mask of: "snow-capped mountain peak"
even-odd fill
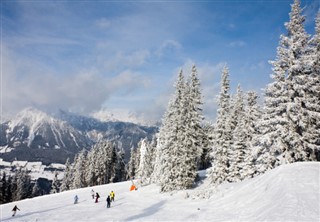
[[[55,120],[50,116],[45,113],[37,109],[32,107],[29,107],[24,109],[20,112],[11,120],[10,120],[8,125],[10,130],[12,131],[14,128],[14,127],[24,125],[30,128],[38,128],[36,127],[44,123],[51,123]]]
[[[125,155],[127,159],[129,156],[129,151],[131,147],[136,145],[143,138],[151,138],[158,128],[154,127],[144,127],[133,123],[117,122],[103,122],[97,119],[60,110],[59,114],[51,115],[34,108],[30,107],[21,111],[13,118],[7,122],[1,124],[0,141],[0,157],[7,161],[13,161],[16,157],[19,160],[38,161],[42,161],[47,164],[54,162],[63,163],[69,158],[73,159],[74,155],[83,149],[90,149],[94,143],[101,139],[112,140],[123,144],[123,149],[128,151]]]

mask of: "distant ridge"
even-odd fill
[[[139,141],[144,138],[151,138],[153,134],[157,131],[157,127],[147,127],[138,125],[133,123],[119,122],[103,122],[94,118],[75,114],[61,110],[56,115],[51,115],[34,108],[30,107],[23,110],[10,120],[1,124],[0,141],[0,157],[7,161],[19,160],[34,161],[40,161],[46,164],[55,163],[64,163],[67,158],[73,158],[75,154],[84,149],[90,149],[93,144],[102,139],[106,139],[118,142],[125,152],[125,158],[129,158],[129,151],[132,146],[136,146]]]

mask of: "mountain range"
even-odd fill
[[[0,140],[0,158],[6,161],[20,160],[27,161],[40,161],[45,164],[58,163],[64,163],[68,157],[72,160],[75,154],[84,149],[88,150],[96,143],[100,140],[110,140],[116,142],[125,152],[125,159],[128,160],[131,147],[136,147],[139,141],[144,138],[152,138],[159,128],[150,126],[143,126],[133,123],[117,121],[102,121],[94,118],[76,114],[61,110],[55,114],[49,114],[34,108],[26,108],[20,112],[14,117],[8,121],[1,123]]]

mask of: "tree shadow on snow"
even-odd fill
[[[143,210],[143,212],[139,214],[129,217],[124,220],[129,221],[140,219],[144,217],[149,216],[156,213],[161,207],[162,206],[164,205],[166,201],[163,200]]]

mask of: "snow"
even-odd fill
[[[54,170],[57,170],[58,178],[58,179],[62,179],[64,174],[63,170],[65,169],[65,165],[57,163],[53,163],[47,166],[47,165],[42,164],[42,162],[38,162],[18,161],[9,162],[2,160],[4,159],[0,158],[0,164],[1,174],[3,170],[7,174],[13,174],[12,172],[12,168],[17,168],[22,167],[28,170],[32,180],[35,180],[41,177],[41,178],[45,178],[51,181],[54,177]]]
[[[6,146],[0,146],[0,153],[5,153],[10,152],[15,149],[11,148],[10,148]]]
[[[207,181],[201,181],[197,187],[191,190],[166,193],[159,193],[159,187],[152,185],[140,187],[135,191],[129,191],[131,181],[92,187],[101,197],[99,203],[94,203],[91,197],[91,187],[44,196],[1,205],[1,221],[102,221],[319,221],[320,215],[320,191],[319,187],[320,167],[320,162],[305,162],[281,166],[253,179],[231,184],[223,184],[215,189],[208,189]],[[106,197],[113,190],[115,194],[115,202],[111,203],[111,209],[106,208]],[[17,205],[20,209],[15,217],[11,217],[13,205]],[[79,197],[79,204],[73,205],[73,199],[76,193]],[[207,194],[211,191],[211,198],[200,198],[199,194]]]

